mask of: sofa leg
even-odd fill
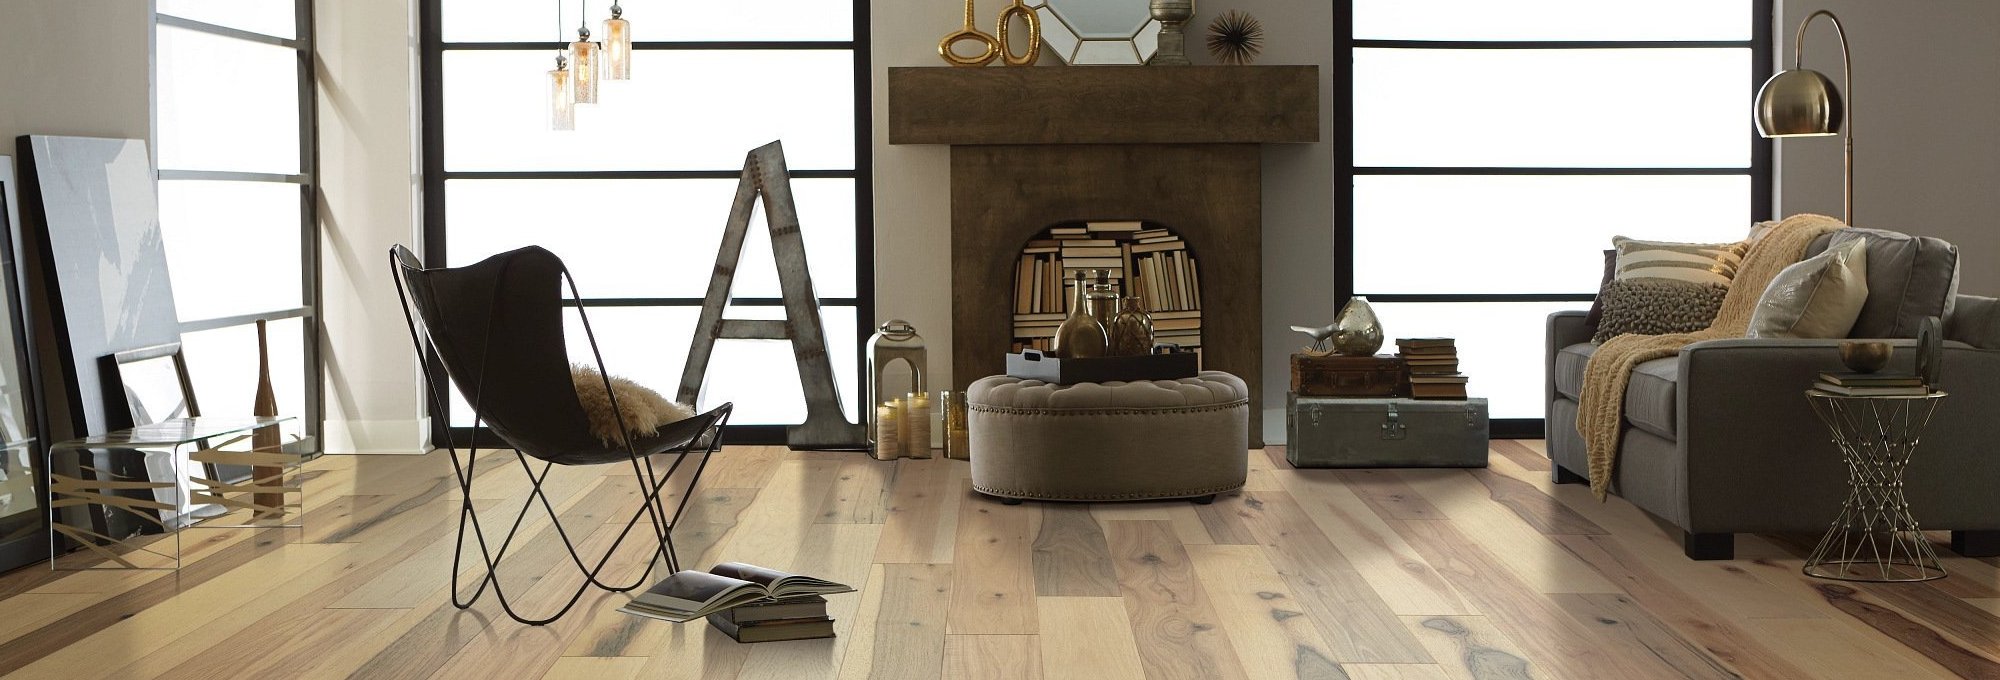
[[[1213,503],[1217,496],[1216,494],[1208,494],[1202,496],[1190,497],[1188,500],[1193,503],[1199,505],[1208,505]]]
[[[1554,484],[1588,484],[1589,480],[1586,476],[1580,475],[1565,468],[1558,464],[1551,464],[1551,479]]]
[[[1684,532],[1683,541],[1684,554],[1690,559],[1699,561],[1714,560],[1729,560],[1734,558],[1734,533],[1700,533]]]
[[[1950,546],[1953,552],[1965,557],[1993,557],[2000,556],[2000,530],[1979,530],[1977,531],[1951,531],[1950,536]]]
[[[1019,498],[1007,497],[1002,497],[998,499],[1005,505],[1018,505],[1022,504],[1023,500]]]

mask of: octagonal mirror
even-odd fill
[[[1155,53],[1161,24],[1150,16],[1149,0],[1037,0],[1028,4],[1039,16],[1044,43],[1063,63],[1078,65],[1138,65],[1146,63]]]

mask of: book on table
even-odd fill
[[[1857,397],[1904,397],[1927,396],[1933,391],[1922,383],[1912,386],[1854,386],[1830,384],[1822,381],[1815,384],[1814,389],[1821,392],[1838,396]]]
[[[717,565],[707,572],[686,570],[673,574],[638,596],[618,611],[680,623],[747,605],[772,603],[806,595],[821,595],[855,592],[850,586],[825,580],[742,563],[728,562]]]
[[[1836,386],[1859,387],[1920,387],[1924,385],[1923,378],[1914,374],[1870,373],[1842,372],[1822,372],[1819,377],[1820,382]]]

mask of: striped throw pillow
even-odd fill
[[[1732,281],[1747,248],[1747,243],[1700,244],[1644,241],[1616,236],[1613,243],[1618,254],[1616,280],[1651,279],[1665,279],[1691,283],[1727,286]]]

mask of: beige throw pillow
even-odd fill
[[[634,438],[656,435],[659,427],[692,417],[695,413],[690,407],[670,401],[655,391],[621,377],[611,376],[611,394],[616,394],[618,411],[623,414],[624,424]],[[605,380],[593,366],[572,365],[572,379],[580,402],[590,423],[592,433],[608,446],[622,447],[625,443],[619,432],[619,421],[612,408],[611,400],[605,389]]]
[[[1616,280],[1653,279],[1674,280],[1697,284],[1726,286],[1731,283],[1748,245],[1742,242],[1705,244],[1644,241],[1620,236],[1612,239],[1617,253]]]
[[[1752,318],[1749,334],[1751,338],[1845,338],[1852,329],[1868,296],[1866,277],[1866,239],[1857,238],[1828,250],[1819,255],[1791,265],[1778,274],[1760,298]]]

